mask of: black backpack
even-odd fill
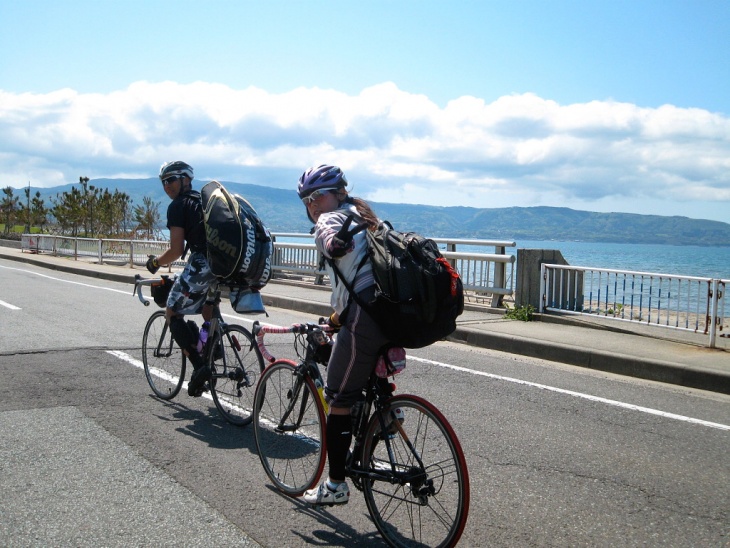
[[[462,281],[449,262],[443,257],[434,241],[412,232],[403,233],[395,230],[387,221],[381,222],[376,231],[366,230],[368,251],[359,268],[366,260],[370,260],[376,284],[376,295],[374,301],[367,303],[361,302],[332,260],[328,260],[338,278],[343,282],[356,302],[373,316],[392,345],[408,348],[421,348],[444,338],[456,330],[456,319],[463,311],[464,302]]]
[[[260,289],[269,281],[272,271],[273,240],[270,233],[249,202],[239,195],[229,193],[218,181],[211,181],[203,186],[201,192],[207,248],[207,257],[212,272],[222,281],[226,283]]]

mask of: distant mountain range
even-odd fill
[[[730,246],[730,224],[717,221],[693,219],[685,217],[591,212],[555,207],[519,207],[497,208],[447,207],[370,202],[380,218],[389,220],[395,228],[404,231],[415,231],[430,237],[443,237],[515,241],[524,240],[544,240],[658,244],[714,246]],[[223,182],[227,189],[242,195],[250,202],[273,232],[308,232],[311,227],[296,191],[250,184]],[[168,201],[157,178],[140,180],[126,179],[97,179],[89,182],[97,187],[126,192],[135,204],[141,204],[143,197],[148,196],[161,202],[160,212],[164,215]],[[32,195],[38,189],[49,207],[49,197],[69,191],[73,184],[58,187],[41,189],[32,188]],[[195,181],[195,188],[199,190],[205,182]]]

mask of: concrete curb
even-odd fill
[[[465,327],[458,327],[448,339],[452,341],[499,351],[552,361],[627,376],[721,393],[730,394],[730,376],[713,371],[700,369],[696,367],[690,369],[681,364],[636,357],[613,352],[609,353],[553,342],[549,342],[472,329]]]
[[[267,306],[297,311],[315,316],[327,317],[331,314],[332,308],[328,305],[320,302],[304,300],[290,297],[266,295],[262,294],[264,303]]]
[[[137,271],[133,273],[125,274],[101,270],[95,270],[81,266],[77,266],[72,263],[67,265],[63,264],[50,263],[39,259],[35,259],[32,255],[27,255],[23,254],[12,258],[16,261],[31,264],[42,267],[47,269],[65,272],[123,283],[134,284],[134,274],[139,272]],[[106,265],[93,265],[99,268],[106,268]],[[119,268],[110,266],[108,268]]]

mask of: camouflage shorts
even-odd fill
[[[187,315],[200,313],[207,296],[208,291],[217,277],[212,273],[204,254],[197,252],[192,252],[182,272],[178,277],[171,290],[167,302],[167,307],[179,314]]]

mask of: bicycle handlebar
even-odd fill
[[[145,306],[149,306],[150,301],[143,296],[142,291],[142,285],[151,285],[152,280],[147,280],[142,278],[140,274],[135,274],[135,280],[132,295],[137,294],[138,298]]]
[[[145,306],[149,306],[150,300],[145,298],[142,292],[142,286],[150,286],[154,283],[160,281],[160,278],[151,278],[147,279],[143,278],[140,274],[135,274],[135,280],[132,295],[136,294],[141,303],[145,305]],[[170,276],[163,275],[162,278],[166,278]]]
[[[252,332],[256,339],[256,344],[264,359],[271,363],[275,362],[277,358],[269,352],[264,342],[264,337],[266,333],[277,334],[285,334],[289,333],[300,334],[309,334],[318,332],[323,333],[328,335],[333,332],[332,328],[326,324],[304,323],[295,323],[285,327],[266,324],[261,324],[257,321],[253,323]]]

